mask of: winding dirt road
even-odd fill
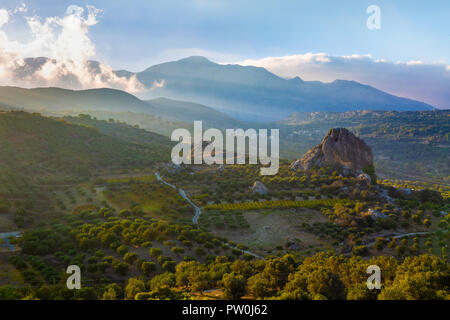
[[[163,179],[162,178],[157,171],[156,173],[155,171],[155,175],[158,181],[159,181],[174,189],[177,189],[181,197],[182,196],[195,210],[195,214],[193,218],[192,217],[192,222],[196,225],[198,225],[198,219],[202,212],[200,208],[196,205],[192,201],[186,194],[183,189],[179,188],[178,188],[174,185],[169,183]],[[250,251],[241,249],[239,248],[226,243],[226,244],[229,248],[238,250],[246,254],[248,254],[258,259],[264,259],[264,257],[258,255]]]

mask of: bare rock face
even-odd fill
[[[323,139],[321,143],[307,152],[301,159],[297,160],[291,164],[290,168],[294,170],[302,169],[308,171],[315,167],[331,166],[340,168],[345,171],[349,171],[354,174],[359,173],[365,168],[373,164],[373,155],[371,149],[367,144],[345,128],[332,128],[329,132]]]
[[[262,182],[258,181],[256,181],[252,187],[252,189],[251,187],[253,193],[257,193],[261,195],[263,195],[267,194],[267,188]]]

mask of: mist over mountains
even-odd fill
[[[139,95],[149,98],[162,96],[177,99],[193,101],[210,106],[240,120],[254,120],[259,121],[280,120],[295,112],[327,111],[341,112],[355,110],[394,110],[398,111],[431,110],[433,107],[425,103],[395,96],[366,85],[353,81],[337,80],[330,83],[325,83],[317,81],[304,81],[298,77],[291,79],[284,79],[260,67],[233,65],[223,65],[212,62],[203,57],[194,56],[176,61],[156,65],[136,74],[120,71],[120,76],[135,76],[148,90]]]
[[[119,90],[106,88],[82,90],[73,90],[58,88],[38,88],[28,89],[16,87],[0,86],[0,110],[21,110],[46,113],[54,115],[73,114],[91,112],[100,112],[104,114],[112,114],[125,113],[143,117],[150,115],[155,118],[191,124],[196,120],[201,120],[209,127],[220,128],[242,126],[240,122],[210,107],[195,103],[164,98],[158,98],[144,101],[131,94]]]
[[[217,64],[203,57],[195,56],[175,61],[154,65],[141,72],[135,73],[123,70],[113,72],[118,79],[135,79],[142,88],[135,94],[142,99],[168,98],[178,100],[190,101],[210,107],[230,117],[243,121],[273,121],[285,119],[295,112],[343,112],[357,110],[392,110],[401,111],[432,110],[432,106],[422,102],[395,96],[372,87],[354,81],[338,80],[328,83],[316,81],[305,81],[298,77],[287,79],[282,78],[261,67]],[[46,58],[30,58],[24,60],[25,64],[16,70],[16,78],[31,78],[47,60]],[[131,104],[118,103],[125,95],[120,100],[111,102],[110,111],[127,111],[140,112],[149,106],[136,99],[130,98]],[[97,61],[88,61],[88,70],[92,77],[103,77]],[[65,87],[69,88],[77,80],[69,76],[65,80]],[[92,91],[84,90],[83,96],[92,95]],[[80,108],[87,109],[85,105]]]

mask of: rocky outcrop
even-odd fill
[[[329,166],[339,168],[343,171],[349,174],[359,174],[363,169],[373,165],[373,155],[370,147],[362,140],[357,137],[347,129],[343,128],[332,128],[323,139],[321,143],[307,152],[301,159],[297,160],[290,165],[291,169],[296,170],[300,169],[308,171],[315,167]]]
[[[371,217],[374,221],[375,220],[382,218],[386,218],[388,217],[384,214],[378,211],[371,208],[367,211],[366,215]]]
[[[258,181],[256,181],[252,187],[251,188],[251,189],[253,193],[257,193],[261,195],[263,195],[267,194],[267,190],[268,191],[266,187],[262,182]]]

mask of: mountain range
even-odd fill
[[[232,118],[242,121],[275,121],[285,119],[295,112],[342,112],[358,110],[387,110],[404,111],[433,110],[432,106],[422,102],[392,95],[370,86],[353,81],[338,80],[328,83],[316,81],[305,81],[300,78],[284,79],[260,67],[215,63],[203,57],[195,56],[179,60],[158,64],[136,73],[125,70],[114,71],[117,76],[129,78],[135,76],[146,89],[136,94],[140,99],[127,93],[111,89],[82,90],[76,91],[48,88],[34,89],[32,100],[33,108],[37,108],[35,98],[44,108],[69,109],[96,110],[106,107],[108,111],[121,112],[126,111],[156,114],[175,120],[187,120],[180,114],[190,113],[189,117],[208,114],[215,119],[219,116],[220,121],[228,121]],[[17,70],[17,77],[30,77],[49,59],[45,58],[30,58],[25,60],[24,66]],[[94,75],[100,72],[96,61],[88,61],[89,71]],[[11,97],[4,97],[4,91],[0,89],[0,103],[12,106]],[[14,91],[12,101],[24,92],[19,89],[8,88],[10,92]],[[170,100],[153,100],[165,97]],[[19,107],[27,108],[28,103]]]
[[[261,121],[280,120],[295,112],[327,111],[340,112],[355,110],[392,110],[401,111],[430,110],[434,108],[425,103],[392,95],[370,86],[353,81],[337,80],[330,83],[315,81],[305,81],[298,77],[291,79],[284,79],[260,67],[217,64],[203,57],[194,56],[176,61],[155,65],[141,72],[133,73],[124,70],[118,71],[117,75],[129,77],[133,75],[149,90],[140,95],[147,98],[164,97],[198,102],[212,107],[237,119],[249,121]]]

